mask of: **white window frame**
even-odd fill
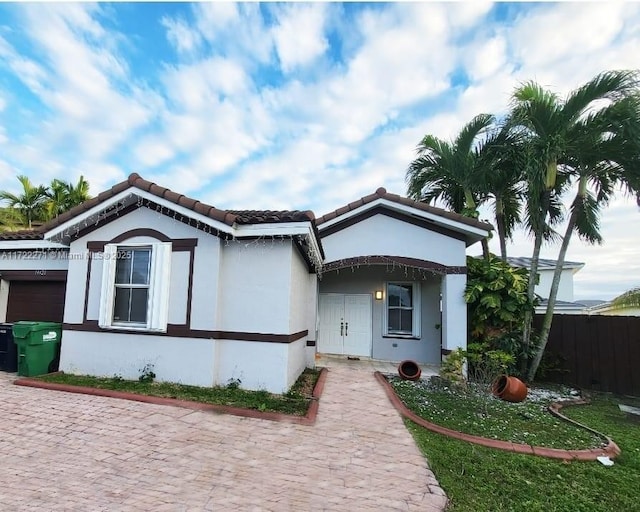
[[[103,267],[100,303],[99,326],[106,329],[117,329],[166,332],[168,320],[170,276],[172,249],[172,244],[168,242],[128,242],[116,244],[105,244],[103,255]],[[146,323],[122,322],[113,320],[115,297],[115,285],[116,263],[119,251],[136,248],[151,248],[150,276],[147,300],[147,310]]]
[[[402,338],[420,338],[421,334],[421,290],[419,282],[401,281],[390,281],[385,283],[385,293],[383,319],[383,332],[385,337]],[[412,333],[403,333],[389,332],[388,318],[389,312],[389,285],[412,285]]]

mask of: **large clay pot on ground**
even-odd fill
[[[409,360],[405,360],[400,363],[398,367],[398,371],[401,378],[414,381],[419,379],[421,374],[421,369],[415,361]]]
[[[521,402],[526,398],[528,391],[527,386],[519,379],[515,377],[504,375],[500,375],[494,382],[492,386],[492,391],[495,396],[503,400],[511,402]]]

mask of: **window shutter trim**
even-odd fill
[[[151,289],[151,295],[149,306],[149,323],[148,327],[153,330],[166,332],[168,320],[170,289],[171,261],[172,255],[172,244],[168,242],[153,244],[152,265],[152,277],[153,281]]]
[[[117,246],[113,244],[107,244],[104,248],[102,266],[102,278],[100,299],[99,324],[100,328],[110,327],[112,323],[112,316],[115,291],[114,289],[116,264]],[[93,262],[89,259],[89,265]]]

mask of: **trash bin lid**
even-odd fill
[[[61,331],[62,326],[60,323],[50,322],[22,321],[14,323],[12,330],[15,337],[26,337],[31,333],[40,331],[47,330]]]

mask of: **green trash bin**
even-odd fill
[[[18,358],[18,375],[27,377],[40,375],[55,371],[58,361],[62,328],[61,323],[21,321],[13,325],[13,335],[14,341],[17,346]]]

